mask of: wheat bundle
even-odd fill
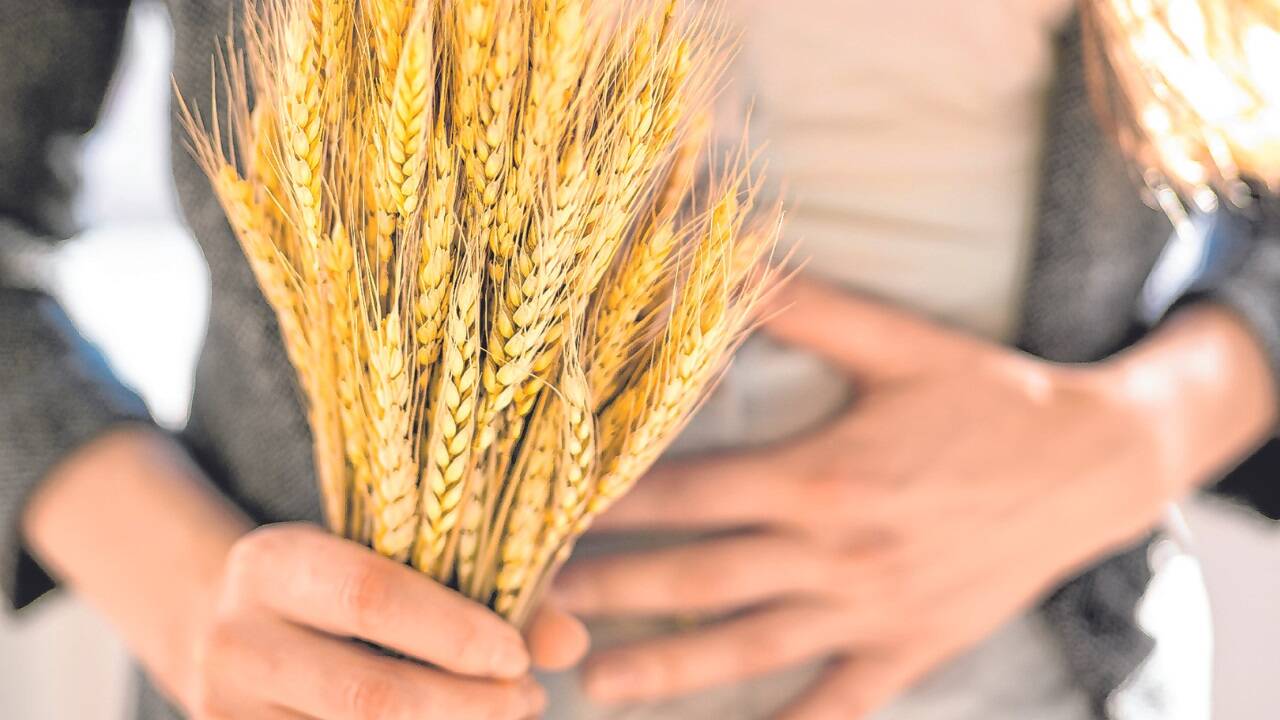
[[[318,479],[331,529],[423,571],[521,624],[549,574],[595,517],[628,490],[687,422],[746,330],[775,273],[768,257],[777,231],[777,210],[756,208],[756,188],[741,150],[720,162],[707,161],[706,111],[727,48],[710,15],[667,0],[592,3],[587,0],[261,0],[247,9],[243,46],[221,56],[225,87],[207,116],[183,107],[195,152],[210,177],[277,322],[309,413]]]
[[[1147,173],[1150,186],[1169,185],[1191,199],[1202,209],[1212,209],[1219,194],[1239,202],[1249,195],[1245,180],[1280,188],[1280,7],[1272,0],[1092,0],[1084,5],[1089,38],[1101,96],[1098,105],[1109,116],[1125,149]]]

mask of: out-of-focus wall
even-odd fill
[[[92,229],[64,252],[57,277],[64,301],[87,334],[103,347],[122,376],[144,394],[158,418],[177,425],[186,415],[191,372],[207,308],[207,276],[197,250],[177,220],[168,167],[168,59],[170,52],[167,21],[159,5],[138,2],[130,28],[128,51],[102,123],[85,146],[86,192],[80,210]],[[1275,527],[1218,504],[1196,500],[1187,509],[1187,520],[1195,532],[1214,608],[1216,639],[1215,718],[1222,720],[1269,720],[1280,715],[1280,685],[1274,681],[1274,669],[1280,666],[1280,534]],[[0,615],[0,720],[121,720],[127,716],[129,667],[121,647],[101,618],[66,595],[47,599],[15,620]]]

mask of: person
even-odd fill
[[[0,522],[0,589],[19,608],[63,582],[111,619],[148,674],[137,712],[141,718],[526,718],[543,712],[545,696],[527,670],[574,665],[587,640],[568,610],[590,617],[599,649],[577,677],[550,679],[552,717],[825,718],[998,718],[1175,717],[1178,659],[1156,664],[1155,640],[1134,614],[1171,543],[1161,525],[1170,503],[1212,481],[1274,431],[1280,344],[1280,201],[1260,190],[1242,217],[1237,256],[1149,325],[1135,311],[1171,228],[1145,204],[1086,101],[1080,29],[1065,0],[954,4],[735,0],[728,8],[745,30],[739,77],[756,95],[771,154],[795,195],[790,229],[812,260],[725,382],[682,443],[687,456],[663,464],[605,518],[590,550],[567,568],[524,642],[492,615],[405,569],[320,531],[306,424],[272,317],[202,175],[186,153],[174,153],[174,172],[186,218],[211,267],[211,318],[187,428],[163,434],[18,263],[23,248],[67,235],[70,198],[64,140],[89,130],[112,74],[128,0],[0,2],[0,249]],[[177,84],[192,98],[211,93],[208,65],[233,4],[227,0],[171,0]],[[616,544],[613,532],[644,536]]]

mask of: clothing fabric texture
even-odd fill
[[[128,8],[128,0],[0,0],[0,592],[19,609],[55,586],[27,553],[18,532],[24,501],[56,462],[95,436],[122,423],[149,423],[144,405],[110,371],[29,271],[39,250],[72,234],[75,139],[91,128],[111,77]],[[1140,337],[1144,328],[1135,319],[1136,299],[1170,231],[1164,217],[1142,204],[1123,161],[1099,130],[1086,100],[1078,22],[1057,36],[1030,256],[1014,343],[1028,352],[1056,362],[1086,362],[1104,357]],[[225,494],[258,521],[321,520],[320,500],[313,484],[309,433],[273,316],[263,299],[202,173],[181,148],[173,154],[174,174],[186,219],[210,267],[212,294],[207,340],[198,366],[190,422],[179,438]],[[1134,622],[1134,609],[1150,576],[1145,544],[1116,555],[1063,586],[1044,602],[1040,616],[1061,645],[1073,681],[1101,718],[1112,691],[1126,682],[1149,654],[1151,641]],[[1240,257],[1199,295],[1227,304],[1245,318],[1280,369],[1280,199],[1261,195],[1248,214],[1249,239]],[[228,0],[169,0],[176,39],[174,75],[187,97],[206,98],[211,94],[209,63],[238,3]],[[143,691],[139,717],[160,720],[178,716],[149,689]],[[1237,498],[1264,496],[1267,477],[1231,485]]]

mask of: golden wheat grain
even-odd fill
[[[430,149],[431,107],[434,88],[433,31],[430,14],[425,3],[412,17],[405,37],[390,97],[389,117],[384,164],[385,182],[390,204],[404,222],[417,211]]]
[[[284,30],[284,61],[282,71],[281,105],[279,121],[281,131],[284,174],[289,184],[289,194],[306,241],[314,250],[323,231],[322,202],[323,118],[320,84],[319,33],[314,19],[306,12],[307,8],[293,8]]]
[[[292,233],[285,232],[286,220],[281,209],[286,197],[281,180],[278,160],[280,147],[275,114],[270,104],[262,103],[253,109],[250,118],[250,151],[247,158],[247,179],[252,182],[256,201],[263,211],[263,230],[265,238],[271,238],[287,258],[296,263],[299,258],[299,249],[293,246],[295,238]]]
[[[376,76],[374,81],[379,87],[384,101],[389,103],[404,43],[405,29],[414,11],[415,0],[367,0],[363,3],[366,13],[366,19],[372,30],[371,37],[376,58]]]
[[[528,558],[512,553],[527,564],[504,590],[501,579],[498,586],[501,591],[494,608],[509,619],[522,625],[530,602],[534,600],[542,576],[557,557],[566,555],[569,544],[586,517],[595,479],[596,455],[596,436],[595,417],[591,404],[587,379],[577,358],[576,342],[570,341],[559,386],[558,402],[561,412],[560,417],[548,418],[545,422],[553,428],[558,421],[561,435],[558,472],[554,473],[549,508],[542,520],[541,536],[532,542]]]
[[[416,11],[413,0],[370,0],[365,6],[375,60],[365,99],[371,104],[363,113],[372,124],[364,169],[370,184],[368,190],[370,214],[368,226],[372,272],[379,295],[387,299],[391,291],[392,261],[396,221],[403,207],[403,185],[397,185],[394,178],[400,175],[402,183],[405,169],[404,136],[397,138],[395,125],[399,117],[397,105],[403,107],[410,125],[415,121],[414,111],[424,97],[413,92],[413,83],[424,78],[413,70],[421,70],[421,64],[430,62],[430,50],[419,54],[404,79],[408,85],[399,88],[407,34],[421,47],[424,41],[430,46],[428,5]],[[398,171],[392,168],[398,156],[401,165]],[[399,153],[391,148],[398,142],[400,146]]]
[[[601,472],[587,516],[597,515],[623,495],[664,450],[691,415],[720,366],[720,360],[733,344],[758,296],[756,287],[735,296],[730,282],[732,243],[742,221],[736,183],[725,192],[711,214],[705,236],[695,253],[689,274],[673,309],[669,327],[650,367],[605,410],[600,423],[605,432],[602,442]]]
[[[564,121],[572,106],[573,85],[582,73],[587,32],[585,27],[583,0],[542,0],[533,3],[535,16],[525,114],[521,126],[521,136],[517,142],[516,164],[522,168],[536,168],[542,159],[549,156],[558,137],[562,134]]]
[[[450,277],[454,268],[453,246],[458,224],[455,205],[457,193],[456,156],[447,139],[443,118],[438,118],[432,134],[431,168],[423,219],[424,233],[418,275],[418,296],[414,307],[418,348],[417,359],[424,381],[439,352],[441,329],[444,323],[450,290]]]
[[[497,421],[506,431],[484,449],[473,437],[473,465],[482,469],[482,474],[469,480],[458,521],[455,558],[458,588],[473,599],[480,599],[488,579],[480,572],[494,524],[494,513],[507,486],[507,466],[521,435],[510,426],[514,420],[514,412],[510,407],[498,415]],[[480,414],[484,407],[483,394],[477,407],[476,434],[477,439],[483,426]]]
[[[671,158],[666,174],[655,197],[652,218],[657,221],[673,220],[685,205],[693,189],[704,158],[704,151],[712,130],[712,114],[708,111],[701,111],[693,118]],[[684,106],[673,103],[672,108],[677,110]]]
[[[448,572],[445,548],[449,532],[457,525],[470,465],[476,401],[479,389],[480,343],[480,308],[483,285],[482,264],[478,257],[473,256],[460,265],[458,275],[453,282],[438,376],[430,402],[431,418],[422,483],[422,509],[414,555],[414,565],[425,572],[434,570],[444,577]]]
[[[398,311],[392,310],[382,321],[369,341],[369,432],[371,444],[373,539],[375,549],[387,557],[406,559],[416,533],[418,495],[412,422],[410,369],[405,357],[404,336]]]
[[[521,61],[518,40],[523,30],[513,3],[508,1],[460,0],[456,3],[454,16],[459,69],[455,76],[454,103],[458,121],[455,129],[458,145],[463,154],[470,208],[467,217],[498,259],[508,257],[511,237],[496,237],[496,210],[501,197],[502,182],[509,165],[512,113],[517,63]]]
[[[322,251],[322,262],[332,300],[332,337],[336,376],[331,379],[337,394],[339,419],[341,425],[346,461],[350,471],[350,495],[353,508],[348,515],[354,533],[364,534],[362,515],[366,509],[364,499],[372,494],[372,472],[369,459],[369,439],[366,435],[359,377],[361,336],[356,327],[362,327],[358,301],[353,292],[359,282],[356,272],[354,249],[344,226],[339,223],[335,227]]]
[[[533,3],[533,38],[530,50],[530,68],[524,91],[524,111],[520,117],[513,145],[512,169],[504,175],[496,209],[493,233],[496,261],[491,264],[491,275],[496,285],[500,283],[505,272],[505,259],[510,257],[512,240],[520,233],[531,213],[539,181],[556,166],[560,141],[565,132],[564,122],[572,103],[573,80],[580,75],[585,39],[582,0],[541,0]]]
[[[631,360],[637,343],[651,331],[645,316],[670,290],[672,276],[670,264],[674,252],[684,238],[677,237],[677,215],[691,193],[710,128],[710,115],[705,113],[697,118],[671,159],[666,175],[655,196],[651,214],[615,269],[611,281],[603,287],[597,299],[590,358],[587,363],[589,383],[594,404],[598,407],[616,393],[623,372]]]
[[[591,237],[588,227],[591,209],[590,202],[592,183],[598,179],[591,165],[592,161],[580,137],[571,138],[556,167],[550,192],[549,212],[540,221],[551,235],[561,239],[559,252],[566,258],[581,256]],[[566,291],[555,297],[553,306],[546,311],[552,321],[541,341],[542,346],[534,358],[525,379],[514,390],[512,401],[520,418],[528,414],[560,355],[560,343],[564,334],[563,320],[566,313],[580,310],[576,306],[587,294],[575,280],[579,274],[571,267],[566,273]]]
[[[207,132],[202,120],[181,100],[178,114],[193,139],[192,149],[197,160],[208,175],[265,298],[274,311],[286,354],[297,373],[308,404],[308,419],[313,432],[315,469],[326,520],[336,532],[345,532],[347,519],[347,491],[340,422],[337,416],[337,400],[329,384],[333,371],[327,332],[323,326],[326,308],[315,300],[324,292],[309,296],[298,279],[315,276],[300,275],[280,250],[279,239],[267,234],[275,229],[258,197],[258,189],[242,177],[226,159],[216,109],[211,130]],[[233,100],[233,121],[242,144],[250,144],[252,122],[245,93],[238,93]]]
[[[560,396],[564,414],[562,420],[563,471],[556,485],[555,502],[548,523],[548,547],[557,547],[568,538],[585,512],[591,491],[590,483],[597,458],[595,442],[596,438],[595,417],[591,404],[588,382],[578,360],[567,363],[560,385]]]
[[[659,166],[675,130],[674,124],[662,121],[679,116],[684,100],[681,91],[688,65],[683,58],[688,51],[684,42],[673,47],[670,41],[672,5],[660,19],[646,18],[637,31],[637,41],[631,51],[622,92],[623,102],[611,154],[607,157],[594,203],[592,243],[582,249],[581,292],[592,293],[610,268],[627,230],[633,221],[638,200]]]
[[[536,554],[535,544],[541,531],[551,492],[552,478],[559,469],[558,456],[559,439],[555,425],[549,422],[532,423],[532,433],[526,440],[528,447],[510,482],[510,487],[516,487],[500,540],[500,550],[494,584],[496,592],[495,610],[507,617],[514,610],[519,591],[527,582]],[[542,407],[554,408],[555,402],[545,402]]]
[[[545,373],[555,355],[547,350],[549,336],[559,323],[566,299],[574,290],[566,286],[585,227],[586,218],[585,201],[591,175],[585,151],[579,141],[570,143],[556,169],[546,216],[531,225],[529,239],[513,253],[510,267],[503,273],[500,293],[495,299],[484,377],[486,396],[481,416],[479,443],[482,449],[492,443],[497,415],[514,404],[516,420],[527,416],[542,385],[542,378],[534,376],[535,368]]]
[[[326,120],[332,128],[345,124],[345,114],[349,108],[348,101],[350,69],[353,59],[353,4],[347,0],[321,0],[320,39],[320,57],[323,64],[323,87],[324,103],[327,111]]]
[[[522,624],[528,607],[539,588],[538,578],[560,557],[566,557],[578,528],[584,523],[594,488],[596,464],[596,439],[595,416],[591,403],[588,382],[576,354],[576,346],[569,355],[574,358],[565,362],[559,389],[559,403],[562,407],[561,430],[561,468],[554,481],[552,500],[543,531],[525,583],[516,589],[516,599],[508,602],[507,617]]]
[[[311,366],[308,372],[312,382],[303,386],[307,396],[308,417],[313,436],[315,468],[328,525],[336,532],[345,534],[347,530],[349,487],[341,417],[340,400],[336,382],[338,354],[335,349],[334,338],[327,330],[332,324],[332,307],[326,304],[324,298],[327,283],[321,278],[315,304],[305,315],[309,324],[310,352],[305,361]]]
[[[637,327],[642,316],[660,294],[669,270],[669,261],[677,244],[673,221],[656,224],[637,239],[624,258],[613,281],[602,292],[595,318],[590,358],[587,364],[589,383],[594,406],[598,407],[615,394],[622,373],[633,353],[636,339],[643,335],[643,328]]]

